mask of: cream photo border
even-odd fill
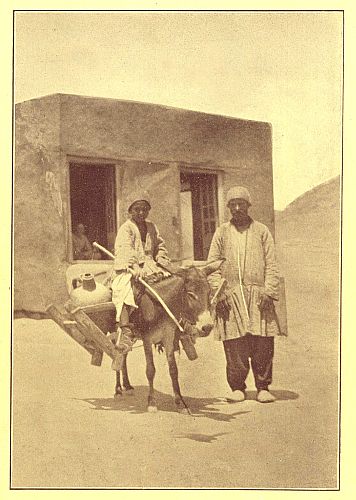
[[[325,498],[353,497],[356,490],[355,456],[356,444],[353,416],[356,404],[352,368],[355,363],[353,358],[356,351],[356,336],[353,328],[351,311],[355,301],[356,265],[350,260],[354,257],[356,224],[352,219],[352,202],[356,185],[355,122],[356,111],[355,106],[356,72],[354,63],[356,44],[356,5],[354,1],[249,1],[214,1],[179,2],[147,1],[81,1],[3,1],[0,8],[1,18],[1,66],[2,70],[1,103],[1,140],[2,192],[0,196],[1,210],[1,257],[0,290],[1,296],[0,373],[0,498],[50,499],[73,498],[119,498],[132,499],[141,498],[198,499],[235,498],[266,500],[277,497],[287,500],[306,495],[312,495],[314,499]],[[10,376],[11,287],[11,234],[12,138],[12,55],[13,33],[13,10],[57,10],[133,10],[242,10],[344,10],[345,41],[344,90],[343,206],[342,301],[342,336],[341,375],[342,379],[341,400],[341,466],[340,491],[246,490],[113,490],[9,490],[10,450]]]

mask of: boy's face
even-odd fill
[[[138,201],[134,203],[131,207],[129,211],[129,213],[133,221],[140,223],[144,222],[149,214],[150,208],[146,201],[141,200],[143,201]]]

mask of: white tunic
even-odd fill
[[[224,257],[225,261],[219,270],[209,276],[208,280],[213,290],[217,289],[222,278],[226,279],[228,284],[226,291],[228,295],[228,301],[231,307],[229,318],[226,322],[220,318],[215,318],[215,337],[219,340],[226,340],[239,337],[249,333],[266,336],[272,336],[281,334],[278,323],[278,319],[275,313],[260,313],[259,304],[263,293],[278,301],[279,283],[279,278],[275,255],[274,242],[271,234],[267,227],[259,222],[253,221],[248,229],[241,232],[230,222],[224,224],[217,229],[213,237],[209,253],[208,260],[213,261]]]

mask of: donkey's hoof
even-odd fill
[[[118,399],[122,398],[122,394],[123,395],[121,390],[116,390],[116,391],[114,395],[114,399]]]
[[[151,413],[156,413],[158,410],[157,406],[154,406],[150,405],[147,407],[147,411]]]
[[[127,387],[129,388],[125,388],[124,391],[125,395],[129,395],[130,396],[134,395],[134,388],[132,387]]]

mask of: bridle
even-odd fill
[[[182,291],[185,296],[193,299],[198,302],[199,301],[199,297],[198,296],[194,291],[186,289],[185,285],[185,281],[184,279]],[[192,318],[187,317],[186,313],[185,315],[181,314],[179,321],[180,324],[185,325],[188,323],[191,325],[195,325],[196,321]],[[191,266],[191,267],[187,269],[194,270],[197,275],[198,281],[202,282],[201,276],[198,269],[194,266]],[[208,292],[208,308],[210,308],[210,295]],[[180,277],[183,279],[182,276],[178,275]],[[184,308],[183,302],[182,304],[183,308]],[[182,303],[183,301],[185,299],[182,299]]]

